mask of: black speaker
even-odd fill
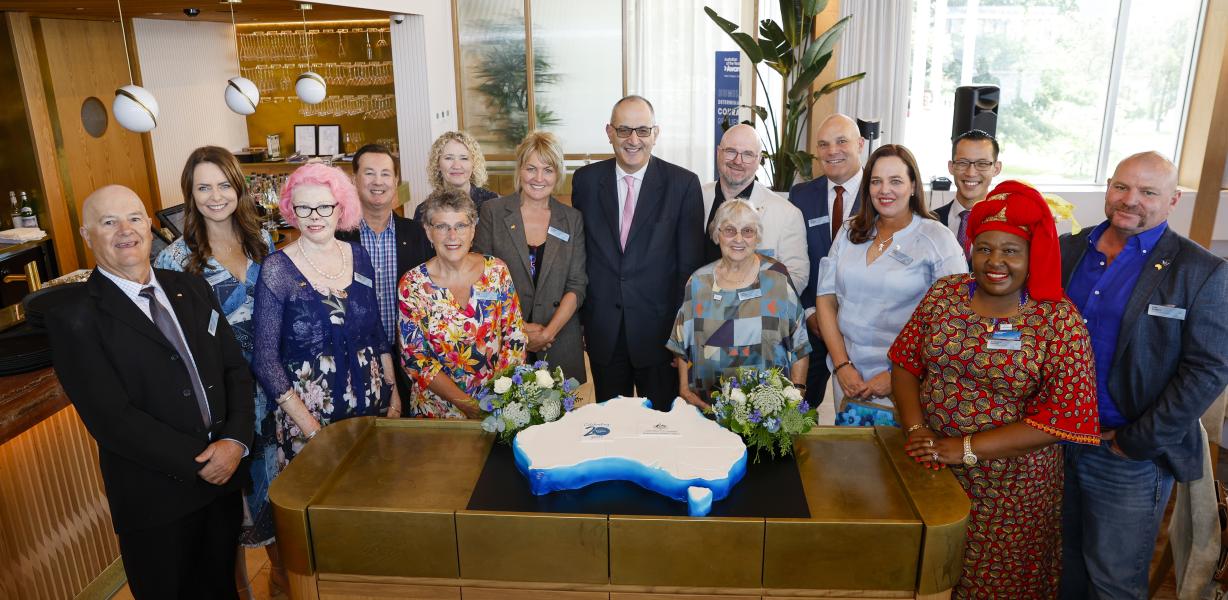
[[[996,136],[996,127],[1000,93],[999,87],[995,85],[971,85],[958,87],[955,91],[955,96],[952,133],[953,140],[962,134],[974,129],[984,131],[992,136]]]

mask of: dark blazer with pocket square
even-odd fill
[[[56,375],[99,448],[100,465],[114,527],[120,533],[168,524],[202,507],[224,494],[238,490],[249,481],[246,458],[224,486],[206,483],[197,474],[203,465],[193,460],[214,440],[233,439],[251,448],[254,424],[254,382],[249,367],[208,283],[198,275],[155,269],[154,274],[170,301],[205,389],[212,419],[206,428],[193,392],[191,380],[182,358],[149,317],[111,281],[96,270],[85,284],[46,317]]]

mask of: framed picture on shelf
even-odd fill
[[[300,125],[294,125],[294,143],[295,153],[304,156],[316,156],[318,147],[317,142],[317,125]]]
[[[342,153],[343,149],[341,145],[341,130],[340,125],[317,125],[317,144],[318,155],[323,156],[334,156]]]

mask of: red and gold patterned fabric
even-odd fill
[[[1022,421],[1063,440],[1092,444],[1100,443],[1094,366],[1087,329],[1072,303],[1028,300],[1015,317],[999,319],[981,317],[971,310],[969,300],[970,274],[946,276],[933,285],[889,351],[890,360],[921,379],[920,401],[926,425],[940,436],[960,437]],[[950,467],[972,501],[962,577],[955,591],[956,598],[1055,598],[1060,568],[1060,517],[1063,477],[1061,446],[1051,445],[1023,456],[983,460],[971,467],[956,465]],[[1009,321],[1021,334],[1021,350],[988,350],[985,345],[998,321]]]

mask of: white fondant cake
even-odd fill
[[[712,502],[722,500],[746,472],[746,447],[741,437],[705,417],[694,407],[677,398],[669,413],[653,410],[647,399],[619,397],[605,402],[586,405],[566,414],[556,421],[526,428],[515,436],[513,448],[517,466],[527,477],[534,494],[540,495],[559,490],[577,489],[601,481],[626,480],[688,504],[691,516],[704,516],[709,512]]]

